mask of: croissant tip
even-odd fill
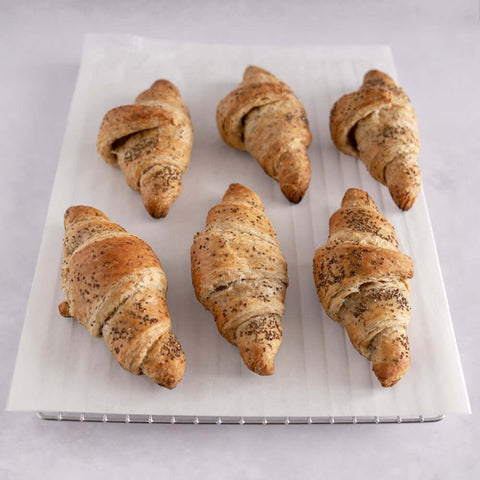
[[[169,209],[169,207],[165,208],[164,206],[156,206],[152,207],[146,207],[146,208],[148,212],[153,218],[157,219],[166,217],[168,213]]]
[[[244,361],[247,367],[253,372],[261,376],[272,376],[275,372],[275,367],[272,359],[267,358],[267,359],[260,358],[253,361],[249,361],[244,358]]]
[[[58,306],[59,312],[61,316],[66,317],[71,317],[70,311],[69,309],[69,305],[67,301],[62,301]]]
[[[341,204],[342,208],[363,207],[368,207],[377,210],[375,203],[367,192],[360,189],[353,188],[349,188],[345,193],[342,200]]]
[[[99,210],[93,207],[82,205],[75,205],[69,207],[64,214],[64,222],[65,228],[68,228],[68,225],[84,219],[96,217],[107,218],[105,214]]]
[[[263,205],[259,196],[253,191],[243,185],[239,183],[232,183],[228,188],[222,198],[222,202],[234,201],[247,203],[253,206],[253,207],[263,209]]]
[[[239,345],[240,353],[245,365],[253,372],[264,377],[275,374],[274,358],[280,344],[264,344],[262,341],[255,344],[243,345]]]
[[[389,362],[373,362],[372,368],[377,378],[383,387],[387,388],[396,385],[398,381],[402,379],[409,367],[410,362],[408,357],[404,360],[406,361],[397,363]]]
[[[398,378],[394,380],[390,380],[380,381],[382,387],[387,388],[388,388],[392,387],[396,385],[400,379],[401,378]]]
[[[244,75],[245,77],[249,75],[261,73],[271,73],[261,67],[254,65],[248,65],[245,70]]]
[[[410,196],[406,195],[400,198],[394,198],[392,197],[397,206],[402,210],[405,211],[409,210],[413,205],[416,199],[416,196]]]
[[[305,194],[307,189],[302,186],[294,184],[281,184],[281,190],[284,195],[291,203],[298,204],[303,198]]]
[[[275,368],[273,364],[273,362],[271,365],[267,365],[255,371],[255,373],[256,373],[261,376],[269,376],[274,374],[275,372]]]
[[[144,193],[143,198],[144,207],[147,211],[152,217],[157,219],[166,217],[169,211],[171,204],[168,204],[163,201],[162,202],[157,198],[152,198],[147,192],[141,192]]]
[[[172,390],[178,385],[181,380],[183,375],[174,375],[170,376],[166,376],[161,379],[158,381],[156,381],[157,385]]]
[[[311,169],[310,162],[306,148],[299,148],[294,150],[289,150],[282,154],[279,160],[279,164],[276,178],[280,185],[281,191],[290,202],[295,203],[299,203],[304,196],[309,186],[311,179]],[[297,167],[293,168],[294,164]]]
[[[151,378],[157,385],[164,387],[171,390],[175,388],[179,383],[182,380],[185,368],[185,359],[182,355],[182,358],[180,358],[176,361],[170,361],[167,369],[159,368],[161,369],[155,370],[154,368],[150,371],[146,368],[144,372],[147,376]]]
[[[367,72],[364,76],[364,83],[365,83],[370,80],[374,80],[379,79],[386,81],[388,83],[395,83],[391,77],[385,73],[381,71],[376,69],[372,69]]]
[[[167,88],[171,90],[177,94],[177,95],[181,95],[178,89],[173,83],[168,80],[164,79],[159,79],[154,82],[150,88],[152,89],[156,89],[161,88],[159,89]]]
[[[237,190],[246,192],[250,190],[242,184],[240,183],[231,183],[225,193],[229,193]]]
[[[182,378],[185,370],[185,355],[177,338],[171,331],[169,333],[160,338],[149,351],[144,360],[141,367],[141,372],[151,378],[156,384],[169,389],[175,388]]]
[[[382,387],[387,388],[394,387],[392,386],[396,385],[401,378],[381,378],[377,376],[377,378],[382,386]]]

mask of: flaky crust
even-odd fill
[[[373,69],[365,75],[363,84],[359,90],[341,97],[333,106],[330,117],[330,128],[333,141],[338,149],[346,154],[361,159],[372,176],[378,181],[387,186],[394,201],[403,211],[411,208],[421,188],[421,175],[417,159],[420,147],[416,114],[405,92],[388,75]]]
[[[328,316],[344,326],[354,347],[365,357],[372,362],[375,374],[384,387],[394,386],[404,375],[410,364],[409,347],[407,333],[410,312],[408,279],[413,277],[413,262],[408,256],[401,253],[398,247],[398,240],[393,227],[378,211],[373,201],[365,191],[350,188],[344,196],[341,208],[330,217],[330,231],[327,243],[316,251],[313,262],[313,275],[319,298]]]
[[[166,301],[167,280],[158,259],[147,243],[126,231],[120,226],[112,222],[100,210],[85,206],[74,206],[67,210],[64,217],[65,229],[62,275],[62,286],[66,300],[59,305],[61,315],[75,318],[94,336],[103,336],[108,347],[123,368],[134,374],[145,374],[161,386],[173,389],[182,378],[185,367],[185,357],[179,342],[171,330],[171,323]]]
[[[311,171],[307,149],[311,142],[311,135],[304,107],[288,86],[266,70],[255,66],[249,66],[244,73],[243,80],[239,87],[221,100],[217,108],[217,125],[222,138],[227,144],[240,150],[248,151],[259,163],[267,174],[279,182],[283,193],[292,203],[298,203],[304,195],[310,183]]]
[[[224,196],[222,202],[211,209],[208,214],[205,230],[196,234],[191,249],[191,270],[193,284],[197,298],[201,304],[213,314],[219,331],[228,341],[237,346],[245,363],[250,370],[261,375],[270,375],[274,373],[274,359],[282,340],[281,318],[284,312],[284,304],[286,288],[288,284],[287,265],[281,252],[276,234],[270,221],[266,215],[260,198],[252,191],[240,184],[231,184]]]
[[[177,88],[167,80],[158,80],[152,86],[137,97],[133,105],[125,105],[110,110],[103,119],[97,141],[97,150],[107,163],[121,168],[130,187],[141,193],[146,210],[155,218],[166,216],[173,201],[180,195],[182,188],[182,176],[188,167],[193,139],[193,130],[188,109],[183,101]]]

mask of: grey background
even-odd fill
[[[471,416],[449,416],[439,423],[419,425],[281,426],[262,427],[83,424],[39,421],[32,413],[0,412],[0,477],[5,478],[103,478],[111,475],[117,478],[149,478],[153,476],[176,478],[315,478],[365,478],[376,475],[382,478],[474,478],[480,475],[478,455],[480,390],[477,369],[479,364],[477,282],[480,258],[477,248],[480,233],[476,192],[479,179],[480,126],[480,25],[478,1],[305,1],[143,1],[10,1],[0,0],[0,96],[1,228],[1,306],[3,331],[0,340],[1,377],[0,400],[5,407],[60,148],[79,66],[83,35],[88,32],[123,32],[171,40],[216,43],[282,45],[343,44],[390,44],[400,81],[413,102],[419,118],[422,147],[420,159],[428,205],[473,412]]]

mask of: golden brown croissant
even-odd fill
[[[311,169],[307,149],[311,142],[311,134],[303,105],[286,84],[267,71],[255,66],[250,66],[244,71],[243,81],[240,86],[221,101],[217,108],[217,125],[223,140],[229,145],[240,150],[246,150],[257,160],[267,174],[279,182],[283,193],[292,203],[298,203],[304,195],[310,183]]]
[[[141,93],[136,99],[134,105],[121,106],[111,110],[105,115],[100,128],[97,143],[97,150],[107,163],[121,168],[130,187],[141,193],[145,207],[152,216],[157,218],[166,216],[173,201],[180,195],[182,188],[182,176],[189,164],[193,138],[193,130],[188,109],[183,101],[177,88],[167,80],[158,80],[147,90]]]
[[[378,211],[373,201],[365,191],[350,188],[344,196],[341,208],[330,217],[330,231],[327,244],[316,250],[313,262],[314,279],[320,300],[328,316],[344,326],[354,347],[373,364],[374,373],[384,387],[392,386],[405,375],[410,363],[409,348],[407,333],[410,311],[408,278],[413,278],[413,261],[399,251],[397,237],[393,227]]]
[[[413,204],[421,188],[421,175],[417,159],[420,147],[416,114],[405,92],[387,75],[379,71],[372,70],[365,75],[363,84],[359,90],[341,97],[333,106],[330,117],[330,126],[332,138],[337,148],[344,153],[361,159],[372,176],[378,181],[387,186],[394,201],[402,210],[408,210]]]
[[[276,234],[270,221],[265,214],[262,202],[254,192],[239,184],[232,184],[226,192],[221,203],[212,208],[207,215],[206,229],[195,235],[191,251],[191,267],[193,283],[196,295],[201,304],[213,314],[219,331],[232,344],[238,346],[242,359],[250,370],[261,375],[270,375],[274,373],[274,359],[282,340],[281,318],[284,312],[285,293],[288,282],[286,262],[281,252]]]
[[[76,318],[93,336],[103,336],[108,347],[123,368],[134,374],[144,374],[160,385],[173,389],[182,378],[185,367],[185,357],[179,342],[171,330],[171,323],[166,301],[167,280],[158,259],[148,245],[141,239],[128,233],[120,226],[112,222],[100,211],[92,207],[75,206],[69,208],[65,214],[64,260],[62,266],[62,286],[66,300],[59,305],[60,313],[64,316]]]

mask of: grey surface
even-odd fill
[[[479,100],[480,54],[479,4],[475,1],[376,2],[366,1],[233,2],[84,1],[80,2],[0,2],[0,109],[1,195],[2,335],[0,339],[1,376],[0,399],[5,406],[56,167],[78,69],[84,32],[122,32],[182,41],[284,45],[335,44],[389,44],[392,48],[399,79],[413,102],[419,118],[422,143],[421,160],[425,191],[473,412],[471,416],[449,416],[439,423],[410,425],[292,426],[216,426],[89,424],[41,421],[33,413],[1,412],[0,447],[0,477],[9,478],[53,478],[103,478],[108,475],[123,478],[158,476],[176,478],[291,478],[301,475],[305,478],[365,478],[375,475],[384,478],[477,478],[480,474],[477,446],[480,432],[477,411],[480,403],[477,370],[480,358],[477,346],[479,332],[476,273],[479,268],[478,240],[480,233],[476,196],[480,170]]]

